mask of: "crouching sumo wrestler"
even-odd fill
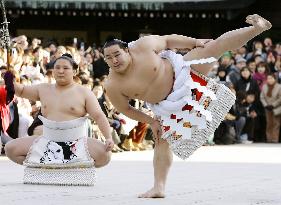
[[[30,136],[17,139],[10,141],[5,147],[6,154],[12,161],[26,166],[24,177],[24,183],[41,184],[76,185],[94,185],[95,181],[95,168],[104,166],[109,163],[111,156],[111,151],[114,144],[111,135],[111,129],[105,116],[102,111],[94,94],[88,89],[74,82],[73,77],[78,67],[71,55],[65,54],[55,60],[53,75],[56,80],[56,84],[41,84],[29,86],[25,86],[14,82],[15,95],[35,101],[40,101],[42,105],[41,110],[43,115],[39,117],[43,124],[43,132],[40,137]],[[94,138],[88,138],[88,126],[86,114],[93,118],[106,139],[105,144]],[[10,84],[14,81],[11,72],[7,72],[4,77],[5,83]]]

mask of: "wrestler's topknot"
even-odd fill
[[[68,53],[66,53],[61,56],[64,56],[68,57],[72,59],[73,59],[72,55]]]
[[[78,65],[74,60],[71,54],[67,53],[64,54],[60,57],[56,59],[55,58],[54,64],[55,64],[57,60],[62,59],[68,60],[71,64],[72,65],[74,70],[77,70],[78,69]]]
[[[128,48],[128,43],[125,42],[121,40],[117,39],[112,39],[106,42],[105,43],[103,47],[103,52],[105,48],[115,45],[120,45],[118,46],[122,49],[124,49]]]

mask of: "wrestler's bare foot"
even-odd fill
[[[256,14],[252,14],[254,15],[250,15],[246,17],[246,23],[251,24],[255,27],[260,31],[262,32],[267,30],[271,28],[272,26],[272,24],[267,20],[260,16]]]
[[[154,187],[148,191],[144,193],[139,195],[138,198],[164,198],[165,196],[163,189],[154,188]]]

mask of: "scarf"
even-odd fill
[[[256,80],[259,86],[259,87],[261,91],[262,87],[264,84],[266,80],[266,74],[264,73],[255,72],[253,76],[253,79]]]

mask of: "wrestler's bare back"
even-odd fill
[[[126,73],[122,74],[117,73],[111,70],[109,74],[108,79],[106,83],[106,88],[109,89],[116,94],[122,95],[130,99],[139,99],[151,103],[157,103],[164,99],[170,92],[172,88],[173,84],[173,70],[169,60],[160,57],[155,51],[144,48],[137,47],[135,48],[130,48],[129,51],[130,55],[132,58],[132,62],[131,66]]]
[[[42,105],[41,110],[43,115],[50,120],[58,121],[62,121],[71,120],[80,117],[85,116],[86,112],[86,108],[85,106],[86,102],[87,88],[84,87],[78,84],[74,83],[73,85],[68,86],[65,88],[58,88],[56,84],[41,84],[38,89],[39,93],[39,97]]]

